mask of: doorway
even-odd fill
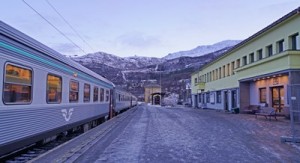
[[[228,91],[224,91],[224,108],[227,112],[229,110],[228,107]]]
[[[237,91],[236,90],[232,90],[231,93],[232,107],[232,108],[236,108],[237,106]]]
[[[197,109],[198,105],[198,95],[195,95],[195,106]]]
[[[160,97],[161,96],[158,95],[154,96],[154,105],[160,105]]]
[[[273,87],[271,88],[272,100],[272,107],[276,109],[279,112],[281,112],[281,110],[284,106],[284,87],[282,86],[278,86],[280,87]]]

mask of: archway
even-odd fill
[[[154,102],[153,100],[154,105],[160,105],[161,103],[160,104],[161,99],[160,95],[156,95],[155,97],[154,95]]]
[[[161,101],[165,94],[166,93],[155,93],[151,94],[151,104],[154,105],[161,105]]]

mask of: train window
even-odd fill
[[[109,90],[106,90],[106,101],[109,101]]]
[[[79,98],[79,82],[74,80],[71,80],[70,83],[69,90],[70,88],[69,95],[69,102],[78,102]]]
[[[104,89],[102,88],[100,88],[100,102],[103,102],[104,100]]]
[[[50,74],[48,74],[47,79],[47,103],[60,103],[62,99],[62,78],[58,76]]]
[[[119,98],[119,101],[121,101],[121,96],[122,95],[118,94]]]
[[[98,101],[99,91],[98,87],[94,87],[94,93],[93,100],[94,102]]]
[[[84,102],[89,102],[90,100],[90,85],[88,84],[84,84]]]
[[[32,70],[25,68],[9,64],[7,64],[5,68],[4,91],[3,89],[3,102],[6,104],[23,104],[30,103],[32,98]]]

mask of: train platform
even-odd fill
[[[289,121],[282,118],[277,121],[270,121],[263,118],[256,118],[252,115],[238,114],[230,114],[213,110],[207,110],[178,107],[170,109],[162,107],[144,105],[140,105],[127,111],[82,135],[50,151],[31,161],[32,162],[298,162],[300,159],[300,144],[283,143],[279,140],[281,136],[290,134]]]

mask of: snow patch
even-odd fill
[[[194,57],[201,56],[205,54],[211,53],[222,49],[228,47],[233,46],[241,42],[240,40],[224,40],[226,41],[219,42],[212,45],[207,45],[199,46],[191,50],[177,52],[168,54],[167,56],[163,57],[164,59],[168,60],[181,57],[184,56]]]

